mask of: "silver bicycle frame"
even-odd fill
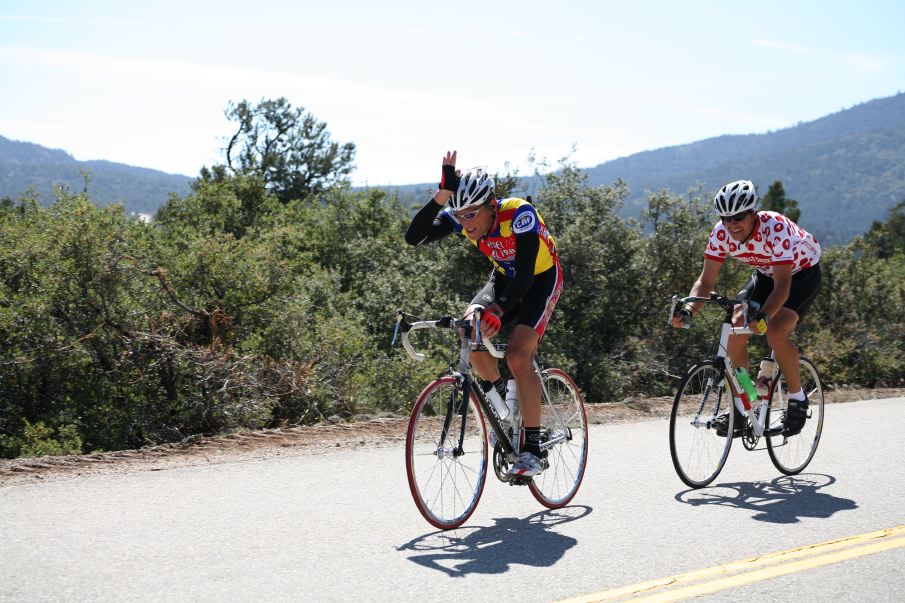
[[[418,321],[410,324],[409,329],[401,333],[401,343],[410,357],[417,361],[422,361],[427,357],[423,354],[416,351],[410,342],[409,333],[416,330],[437,328],[440,321]],[[458,372],[462,375],[473,376],[469,358],[471,349],[476,342],[472,340],[461,346]],[[502,359],[505,355],[505,345],[498,347],[491,342],[488,338],[482,335],[481,342],[487,352],[497,359]],[[535,358],[534,363],[534,369],[540,381],[542,389],[542,399],[549,401],[550,397],[539,364]],[[564,433],[541,444],[541,449],[548,449],[563,441],[568,440],[568,434]],[[558,414],[553,404],[548,404],[550,412],[554,414],[555,418],[559,425],[566,425]],[[475,323],[473,327],[473,332],[479,332],[480,312],[475,312]],[[397,321],[401,322],[403,317],[401,313],[397,311]]]

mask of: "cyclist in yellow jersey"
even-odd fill
[[[534,355],[562,291],[562,274],[554,241],[541,217],[531,203],[520,198],[496,199],[492,178],[480,167],[461,172],[455,169],[457,152],[447,152],[442,162],[442,176],[438,190],[413,219],[405,235],[408,244],[418,245],[441,239],[455,232],[463,236],[495,265],[490,279],[467,307],[465,317],[471,317],[476,309],[484,308],[480,330],[488,337],[496,336],[503,324],[515,323],[507,345],[506,361],[516,384],[520,409],[525,428],[525,446],[508,473],[529,478],[547,467],[540,446],[541,383],[533,368]],[[495,359],[486,352],[475,352],[470,356],[475,370],[484,381],[482,385],[489,394],[505,397],[506,391]]]

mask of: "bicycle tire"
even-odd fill
[[[709,485],[718,475],[726,463],[733,439],[735,414],[733,410],[733,397],[722,366],[713,361],[704,361],[691,367],[681,381],[674,400],[670,418],[669,438],[672,461],[678,476],[685,484],[693,488],[700,488]],[[719,415],[728,411],[727,436],[718,436],[714,423]]]
[[[785,475],[796,475],[806,468],[816,452],[822,433],[824,417],[824,398],[822,384],[815,366],[808,358],[800,357],[801,384],[809,399],[809,417],[802,431],[794,436],[785,436],[781,433],[767,437],[767,449],[774,466]],[[770,403],[767,414],[767,423],[769,427],[779,428],[784,420],[785,410],[787,403],[787,391],[781,371],[778,371],[770,395]]]
[[[579,488],[585,474],[588,452],[588,426],[584,402],[575,382],[563,371],[556,368],[543,370],[542,377],[547,395],[542,402],[541,415],[542,436],[548,441],[555,439],[559,442],[547,450],[547,468],[529,482],[529,489],[538,502],[547,508],[556,509],[565,506],[573,499]]]
[[[480,499],[486,482],[488,461],[486,427],[475,396],[471,394],[465,420],[465,433],[461,453],[457,451],[463,415],[455,411],[444,435],[444,426],[448,406],[453,399],[461,403],[462,391],[457,379],[450,376],[433,380],[420,394],[413,408],[406,436],[406,470],[411,494],[420,513],[433,526],[445,530],[461,526],[473,513]]]

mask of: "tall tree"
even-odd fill
[[[905,199],[888,211],[888,218],[886,222],[874,221],[864,238],[881,258],[890,258],[897,253],[905,254]]]
[[[761,203],[761,209],[775,211],[789,218],[794,222],[798,221],[801,213],[796,200],[786,198],[786,195],[781,181],[775,181],[769,188]]]
[[[354,168],[355,145],[351,143],[339,143],[332,140],[325,124],[301,107],[293,108],[285,97],[274,99],[263,99],[254,106],[246,100],[236,103],[229,103],[225,112],[226,117],[237,124],[237,129],[230,138],[225,149],[226,166],[215,166],[210,170],[203,168],[201,174],[201,180],[222,180],[230,170],[234,173],[254,173],[263,179],[267,187],[283,202],[323,192],[332,185],[343,180]]]

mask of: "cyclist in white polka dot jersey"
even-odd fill
[[[757,269],[766,276],[774,277],[774,266],[791,264],[793,274],[817,264],[821,254],[821,248],[815,237],[798,226],[788,218],[776,212],[760,210],[755,213],[758,223],[757,230],[744,242],[733,239],[727,226],[721,221],[713,228],[704,257],[722,263],[727,255],[739,260]]]
[[[819,264],[821,249],[817,239],[787,217],[775,212],[756,209],[757,197],[754,184],[746,180],[728,183],[714,197],[714,206],[721,219],[713,228],[704,254],[704,265],[701,274],[691,289],[690,296],[705,297],[712,291],[721,268],[727,257],[732,257],[756,269],[738,297],[749,301],[749,315],[739,305],[734,314],[734,326],[748,326],[753,333],[765,333],[789,388],[790,412],[795,411],[800,419],[806,414],[808,403],[805,393],[801,391],[799,353],[789,337],[815,299],[821,280]],[[749,364],[747,344],[749,335],[730,335],[727,347],[734,366],[747,368]],[[678,312],[671,319],[673,326],[682,327],[704,304],[700,302]]]

